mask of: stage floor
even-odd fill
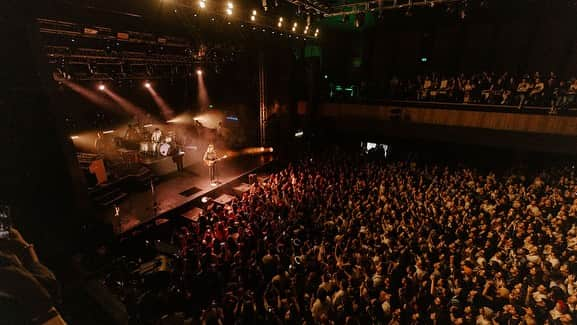
[[[120,205],[120,222],[116,221],[114,225],[115,231],[121,233],[131,229],[156,217],[188,203],[243,176],[247,175],[273,161],[272,155],[245,155],[223,160],[217,164],[217,171],[218,179],[221,183],[218,187],[211,186],[208,173],[208,168],[201,160],[188,165],[183,173],[174,172],[160,177],[160,181],[154,185],[154,192],[151,187],[144,191],[129,193]],[[109,216],[103,216],[105,220],[114,220],[114,208],[102,212]],[[155,202],[157,209],[154,208]]]

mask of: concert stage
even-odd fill
[[[269,154],[260,154],[258,155],[243,155],[223,160],[217,164],[217,173],[220,184],[216,186],[211,186],[207,166],[201,161],[185,164],[185,171],[181,173],[172,172],[163,176],[151,186],[144,190],[131,192],[119,205],[120,209],[119,213],[120,217],[114,217],[115,213],[113,208],[103,209],[102,220],[112,220],[116,233],[122,233],[132,229],[137,226],[153,219],[167,215],[176,209],[183,207],[195,200],[207,195],[252,173],[272,162],[274,158]]]

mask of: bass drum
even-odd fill
[[[162,156],[168,156],[170,153],[171,149],[171,145],[168,143],[162,143],[159,148],[159,151]]]

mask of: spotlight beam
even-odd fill
[[[164,119],[168,121],[174,118],[175,112],[155,90],[155,89],[148,84],[150,86],[146,87],[146,88],[151,95],[153,99],[157,105],[160,109]]]
[[[146,115],[146,111],[117,94],[111,90],[107,88],[103,91],[106,94],[114,101],[123,109],[128,113],[132,115],[140,118],[141,117],[145,117]]]
[[[197,92],[197,100],[199,107],[201,111],[207,110],[210,102],[210,101],[204,81],[204,77],[202,71],[203,70],[198,69],[197,71],[198,81],[197,83],[198,87]]]
[[[117,105],[113,102],[99,94],[95,91],[87,88],[75,83],[68,80],[60,80],[62,83],[72,90],[85,98],[91,102],[98,106],[106,109],[113,110],[117,108]]]

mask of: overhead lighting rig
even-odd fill
[[[338,6],[332,7],[330,12],[324,14],[325,17],[344,16],[352,14],[356,14],[377,11],[408,10],[419,7],[434,7],[435,5],[446,4],[453,4],[460,3],[467,0],[391,0],[372,0],[370,1],[365,1],[340,5]]]

